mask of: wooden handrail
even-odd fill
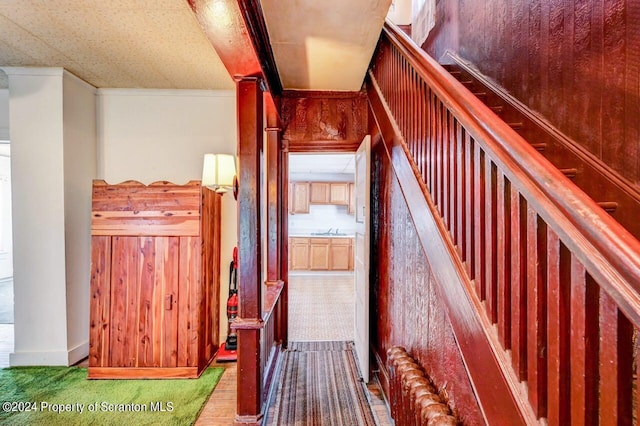
[[[369,102],[430,265],[437,280],[467,372],[486,420],[503,422],[505,413],[495,411],[496,399],[510,401],[508,409],[527,425],[531,417],[548,419],[549,424],[581,423],[605,416],[614,424],[630,421],[636,395],[632,390],[633,370],[638,368],[634,349],[640,325],[640,242],[474,95],[390,23],[386,24],[369,73]]]
[[[463,126],[503,169],[512,182],[517,182],[529,201],[535,204],[536,210],[559,235],[565,237],[563,241],[576,255],[592,276],[616,302],[627,316],[636,326],[640,326],[640,242],[612,218],[589,197],[543,157],[490,109],[468,91],[460,82],[443,70],[439,64],[422,50],[417,50],[408,36],[392,23],[387,20],[383,32],[396,46],[415,70],[428,84]]]

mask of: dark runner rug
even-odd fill
[[[284,351],[276,402],[271,425],[299,425],[364,426],[376,424],[366,394],[366,389],[359,372],[351,342],[291,342],[288,350]]]

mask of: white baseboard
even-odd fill
[[[88,357],[89,353],[89,341],[87,340],[72,348],[68,352],[68,365],[73,365],[84,359]]]
[[[22,352],[16,352],[10,353],[10,366],[70,366],[87,357],[89,349],[89,342],[86,341],[77,346],[66,351],[44,351]]]

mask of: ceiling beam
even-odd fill
[[[251,76],[262,77],[266,85],[267,90],[274,96],[279,96],[282,92],[282,87],[270,43],[261,5],[259,0],[187,0],[203,30],[216,51],[227,70],[232,77],[243,76]]]

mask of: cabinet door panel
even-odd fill
[[[314,182],[310,182],[310,203],[319,204],[328,204],[330,197],[330,183]]]
[[[331,244],[330,257],[330,270],[349,270],[351,266],[350,255],[351,257],[351,250],[350,239],[333,239]]]
[[[330,204],[341,205],[348,205],[349,201],[349,183],[331,183],[330,186],[330,201],[329,199]]]
[[[291,238],[290,241],[290,248],[289,252],[290,260],[290,270],[309,270],[309,239],[301,238]]]
[[[294,214],[301,213],[309,213],[309,183],[296,182],[291,185],[291,189],[290,212]]]
[[[321,238],[312,238],[310,244],[310,270],[329,270],[329,239]]]

